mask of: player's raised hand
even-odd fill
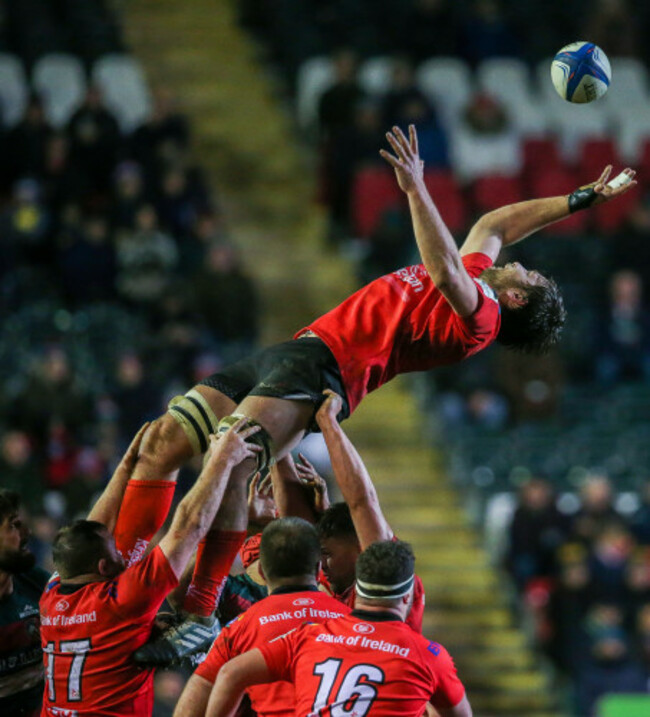
[[[319,408],[315,417],[318,424],[321,428],[324,424],[335,423],[337,416],[342,409],[343,401],[341,397],[330,389],[327,389],[322,392],[326,397],[324,401]]]
[[[126,477],[130,477],[137,462],[140,448],[144,435],[151,422],[146,422],[139,430],[132,440],[130,445],[117,466],[112,478]]]
[[[609,178],[612,171],[612,165],[607,165],[598,180],[593,185],[594,190],[598,197],[594,203],[596,204],[608,201],[625,193],[638,183],[634,179],[636,172],[629,168],[624,169],[621,173],[611,180]]]
[[[248,501],[248,514],[249,524],[253,524],[261,528],[279,516],[273,495],[273,486],[270,473],[262,480],[259,470],[253,477],[249,486]]]
[[[211,468],[224,461],[234,466],[249,458],[255,457],[263,448],[259,445],[246,440],[262,428],[258,425],[249,425],[247,418],[242,417],[222,434],[210,434],[210,453],[205,463],[204,469]]]
[[[419,155],[417,133],[414,125],[409,125],[409,136],[408,140],[400,128],[395,125],[391,131],[386,133],[386,138],[394,151],[394,155],[383,149],[379,153],[394,169],[400,188],[407,194],[423,185],[423,170],[424,164]]]
[[[314,467],[302,453],[299,453],[299,462],[295,463],[296,470],[302,485],[311,490],[313,499],[313,506],[315,511],[320,514],[326,511],[330,505],[329,497],[326,482],[318,473]]]

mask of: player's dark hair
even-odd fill
[[[84,574],[96,572],[99,561],[103,558],[110,558],[106,544],[106,527],[98,521],[77,520],[61,528],[54,539],[52,551],[55,568],[63,579],[69,579]]]
[[[20,495],[15,491],[7,489],[0,489],[0,524],[8,518],[17,514],[20,507]]]
[[[409,543],[397,540],[387,540],[373,543],[364,550],[359,557],[356,564],[356,578],[364,583],[380,586],[392,586],[402,584],[414,575],[415,556]]]
[[[267,578],[287,578],[305,576],[316,576],[316,570],[320,560],[321,551],[317,532],[313,525],[303,519],[295,517],[288,517],[275,520],[268,524],[262,534],[260,546],[260,558],[262,570]]]
[[[563,298],[557,285],[551,278],[543,284],[523,287],[527,295],[527,301],[525,305],[515,308],[509,308],[501,305],[501,325],[497,338],[498,342],[513,350],[530,354],[544,354],[558,342],[565,322],[567,313],[564,306]]]
[[[349,507],[346,502],[338,502],[333,504],[324,512],[319,521],[318,526],[318,533],[320,538],[324,539],[333,537],[338,538],[350,538],[357,539],[357,535],[351,515]]]

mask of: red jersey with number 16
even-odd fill
[[[248,610],[225,627],[211,648],[205,660],[197,669],[195,674],[213,683],[221,667],[230,660],[248,650],[259,647],[305,623],[321,622],[348,614],[351,610],[334,598],[321,592],[316,588],[296,587],[280,588],[267,597],[251,606]],[[292,717],[295,713],[294,687],[286,682],[279,682],[250,687],[247,691],[254,709],[259,716]]]
[[[114,579],[77,585],[62,585],[56,576],[50,581],[40,601],[41,638],[46,670],[46,679],[42,715],[46,717],[75,717],[80,714],[96,717],[144,717],[151,715],[153,706],[153,669],[144,669],[132,663],[131,654],[149,638],[156,613],[166,596],[177,584],[177,579],[160,547],[156,547],[146,558],[128,568]]]
[[[355,610],[350,615],[321,624],[305,625],[275,641],[259,647],[274,680],[291,680],[295,687],[296,715],[332,717],[339,714],[380,717],[421,717],[428,701],[436,708],[448,709],[457,705],[463,698],[465,690],[457,675],[453,662],[445,648],[416,633],[392,614]]]
[[[321,338],[334,355],[340,370],[351,413],[367,394],[402,373],[427,370],[436,366],[459,362],[486,347],[496,338],[500,325],[500,310],[496,293],[477,277],[492,264],[491,258],[483,253],[473,253],[462,257],[464,266],[477,285],[479,297],[477,308],[471,316],[459,317],[433,282],[422,264],[404,268],[379,278],[362,288],[337,307],[297,333],[296,338],[308,329]]]

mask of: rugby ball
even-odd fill
[[[562,99],[574,103],[584,104],[598,99],[606,93],[611,80],[611,70],[610,63],[605,53],[595,44],[583,41],[571,43],[562,48],[555,56],[551,64],[551,77],[554,88]]]

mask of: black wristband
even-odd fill
[[[571,213],[588,208],[594,203],[598,196],[593,187],[594,186],[585,186],[577,189],[568,196],[568,200],[569,212]]]

